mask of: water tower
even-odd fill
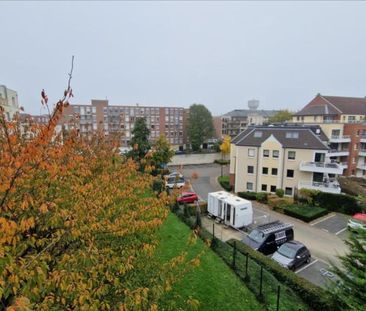
[[[248,101],[248,105],[249,109],[253,111],[257,110],[257,109],[259,106],[259,100],[253,99],[252,99]]]

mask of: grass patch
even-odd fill
[[[227,191],[231,191],[232,190],[232,186],[230,185],[229,176],[219,176],[218,179],[219,184]]]
[[[283,209],[285,214],[293,217],[297,218],[306,222],[310,222],[311,221],[327,214],[328,213],[327,209],[325,209],[321,207],[304,205],[293,204],[291,205],[285,206]]]
[[[169,301],[173,299],[176,303],[175,310],[182,307],[182,310],[187,310],[186,300],[190,298],[197,299],[200,303],[198,310],[216,311],[227,310],[263,310],[263,306],[258,302],[253,294],[240,280],[222,260],[213,251],[209,250],[202,256],[200,266],[189,272],[173,286],[173,290],[165,295],[161,302],[162,307],[166,307],[165,301]],[[159,236],[161,241],[156,253],[157,259],[163,263],[180,254],[183,250],[187,250],[187,244],[188,238],[191,232],[187,226],[183,223],[174,215],[170,214],[159,232]],[[188,252],[190,258],[196,256],[205,246],[199,238],[195,244],[190,246]]]

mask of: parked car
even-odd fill
[[[295,241],[290,241],[281,245],[275,253],[273,254],[272,259],[274,260],[282,266],[289,269],[294,271],[297,268],[306,263],[310,262],[311,255],[309,251],[306,246],[299,242]]]
[[[366,214],[362,213],[357,213],[350,218],[348,222],[348,227],[350,230],[361,229],[366,229]]]
[[[177,202],[180,204],[187,203],[195,203],[193,202],[198,201],[198,197],[196,193],[194,192],[184,192],[177,198]]]
[[[176,176],[174,177],[168,177],[165,184],[166,188],[173,189],[175,187],[179,189],[183,187],[185,185],[185,181],[184,177]]]
[[[181,178],[184,176],[180,173],[176,171],[175,171],[167,175],[165,175],[165,177],[166,179],[174,177],[178,177],[177,176]]]
[[[277,249],[279,247],[283,244],[294,239],[293,225],[283,223],[279,221],[275,221],[257,227],[251,231],[249,235],[241,242],[266,255],[274,253]]]

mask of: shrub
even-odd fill
[[[311,221],[327,214],[328,210],[325,209],[320,207],[315,206],[299,205],[293,204],[284,207],[284,213],[287,215],[297,218],[306,222],[310,222]]]
[[[341,306],[338,306],[334,297],[328,292],[321,288],[298,276],[291,271],[282,267],[271,259],[235,239],[232,239],[226,242],[232,246],[236,240],[237,250],[245,255],[246,254],[274,276],[280,281],[292,288],[304,301],[309,306],[315,310],[329,311],[338,310],[342,310]]]
[[[256,200],[257,198],[257,194],[256,192],[252,192],[246,191],[248,192],[238,192],[237,195],[242,198],[249,200]]]
[[[324,208],[330,211],[340,212],[347,214],[352,215],[362,210],[356,198],[349,195],[337,194],[328,193],[324,192],[320,192],[315,195],[313,199],[315,204]]]
[[[227,191],[231,191],[232,190],[232,186],[230,184],[229,180],[229,176],[220,176],[219,178],[218,176],[218,181],[223,188]]]
[[[188,205],[185,203],[183,209],[183,214],[185,215],[182,215],[186,218],[189,218],[191,215],[191,211]]]
[[[282,198],[284,195],[284,190],[280,188],[276,189],[276,195],[280,198]]]
[[[264,192],[260,192],[256,194],[256,200],[259,202],[264,203],[268,203],[268,193]]]
[[[164,189],[164,182],[160,179],[156,179],[153,181],[152,188],[154,192],[158,192],[160,194]]]
[[[200,201],[199,203],[201,214],[207,214],[207,202],[203,201]],[[186,204],[187,208],[189,209],[189,213],[192,215],[195,215],[196,211],[196,203],[189,203],[191,204]]]
[[[277,208],[281,208],[287,205],[289,205],[293,203],[293,199],[288,197],[285,197],[281,198],[276,196],[269,196],[268,199],[268,205],[275,209]]]
[[[306,204],[313,205],[314,203],[314,198],[319,192],[318,190],[302,188],[302,189],[299,190],[298,197],[298,201],[304,203],[308,203]]]

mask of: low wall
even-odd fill
[[[221,159],[221,153],[204,153],[200,154],[184,154],[174,155],[171,161],[167,166],[185,165],[202,164],[206,164],[213,163],[215,159],[216,160]]]

